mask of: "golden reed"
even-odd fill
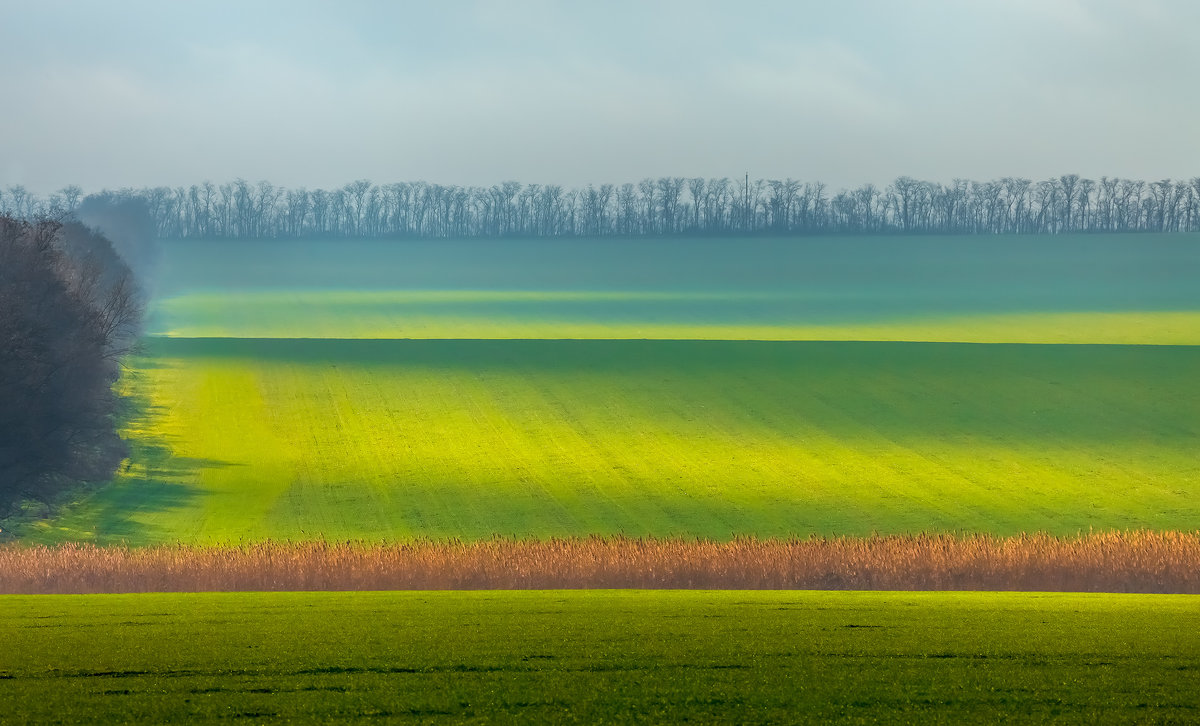
[[[0,547],[0,593],[100,593],[147,592],[593,588],[987,590],[1200,593],[1200,533],[1132,531],[1060,537],[1041,534],[1004,537],[985,535],[921,535],[792,539],[739,538],[729,541],[664,538],[594,537],[539,540],[498,538],[475,542],[421,540],[404,543],[325,542],[267,542],[226,546],[99,547],[87,544]]]

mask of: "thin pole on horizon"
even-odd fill
[[[751,216],[749,206],[749,191],[748,170],[745,174],[744,187],[743,225],[743,231],[748,232],[750,231]]]

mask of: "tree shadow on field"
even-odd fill
[[[110,480],[90,487],[81,497],[67,505],[58,517],[45,523],[46,527],[32,539],[55,541],[91,541],[100,544],[125,544],[138,546],[176,538],[179,533],[151,524],[157,514],[188,506],[201,494],[200,477],[202,470],[239,465],[232,462],[176,455],[171,436],[163,432],[163,423],[170,410],[152,402],[141,377],[144,370],[164,367],[163,361],[138,361],[136,367],[126,371],[125,389],[118,429],[129,448],[128,455]]]

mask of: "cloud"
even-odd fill
[[[815,44],[778,47],[753,59],[736,61],[716,73],[713,86],[719,96],[738,100],[754,114],[772,110],[789,114],[795,121],[799,117],[835,126],[864,122],[875,123],[895,115],[897,107],[882,93],[879,73],[862,56],[837,42],[824,41]]]
[[[574,184],[629,181],[656,175],[799,177],[843,185],[887,181],[901,174],[934,178],[1049,175],[1070,172],[1155,177],[1200,174],[1200,152],[1192,129],[1200,104],[1190,89],[1200,56],[1189,29],[1200,26],[1200,5],[1183,0],[982,0],[970,3],[947,0],[853,0],[817,6],[788,3],[650,2],[574,3],[455,2],[422,7],[366,3],[178,6],[174,4],[122,3],[69,13],[32,4],[8,11],[14,23],[0,29],[0,62],[9,70],[11,102],[0,116],[1,181],[49,191],[74,182],[89,188],[193,183],[242,177],[288,185],[331,186],[364,176],[380,181],[421,178],[449,183],[488,184],[507,179]],[[29,35],[52,32],[57,42],[37,45]]]

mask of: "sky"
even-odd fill
[[[1042,179],[1063,174],[1181,179],[1200,176],[1200,42],[1200,3],[1195,0],[803,0],[712,2],[701,0],[509,1],[222,0],[188,3],[154,0],[0,0],[0,65],[5,83],[0,111],[0,187],[19,184],[41,195],[74,184],[85,190],[219,182],[242,178],[294,187],[336,187],[356,179],[486,185],[508,180],[571,185],[630,182],[658,176],[792,178],[843,187],[886,183],[902,175],[937,181],[1015,176]]]

